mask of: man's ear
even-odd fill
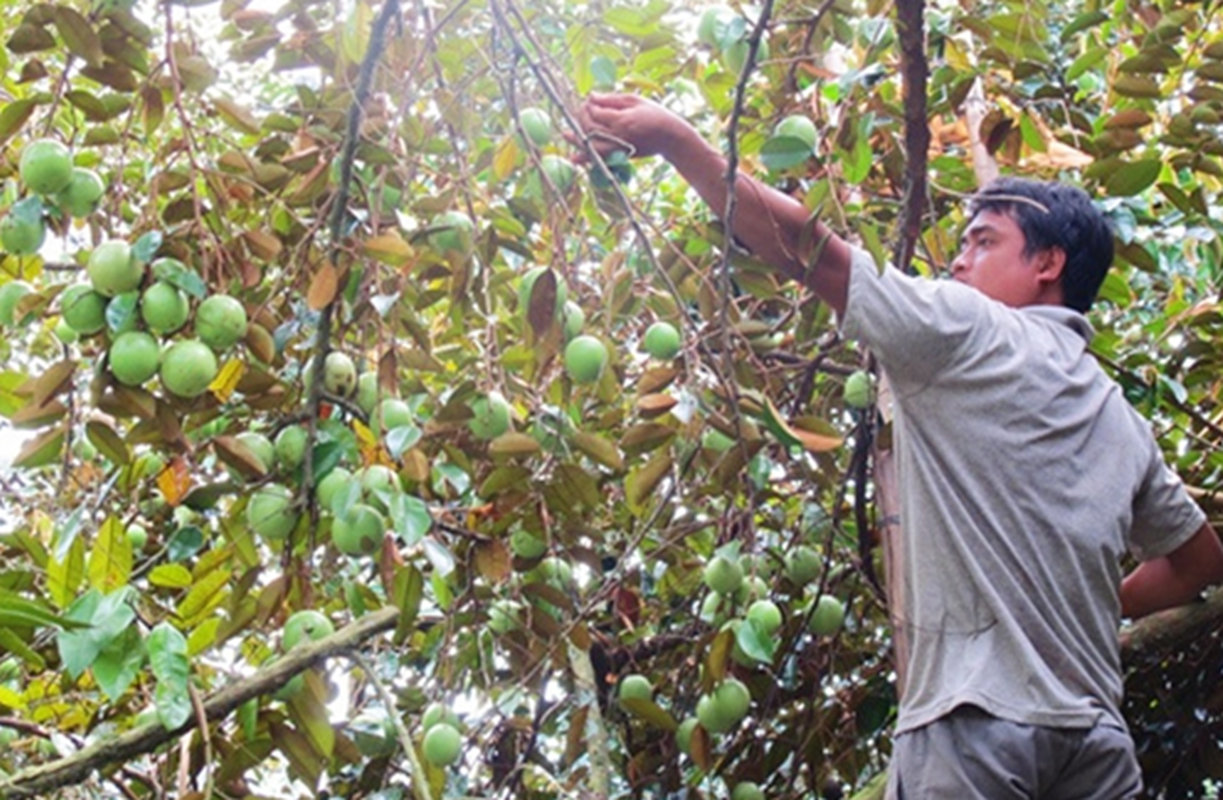
[[[1038,254],[1038,281],[1045,284],[1055,284],[1060,282],[1067,260],[1065,251],[1060,247],[1053,246],[1043,251]]]

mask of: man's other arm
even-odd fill
[[[1137,618],[1168,608],[1190,603],[1207,586],[1223,582],[1223,545],[1210,523],[1206,522],[1189,540],[1167,555],[1144,562],[1122,581],[1120,596],[1123,616]]]

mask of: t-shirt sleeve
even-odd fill
[[[867,252],[855,248],[852,255],[849,290],[841,327],[845,335],[868,346],[880,360],[892,380],[922,383],[946,367],[975,332],[984,330],[983,322],[989,313],[988,302],[978,291],[959,284],[913,277],[889,267],[881,271]]]
[[[1168,554],[1189,540],[1201,527],[1207,516],[1189,496],[1180,478],[1164,461],[1158,447],[1153,440],[1148,440],[1151,454],[1145,480],[1134,500],[1130,550],[1140,560],[1148,560]]]

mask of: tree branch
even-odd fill
[[[931,137],[927,117],[927,95],[928,66],[925,54],[924,25],[924,0],[898,0],[896,7],[897,28],[901,53],[901,69],[903,77],[903,90],[906,162],[904,186],[904,203],[900,220],[900,235],[894,255],[895,267],[907,272],[921,231],[927,188],[927,163]]]

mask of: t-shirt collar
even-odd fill
[[[1046,305],[1035,305],[1022,308],[1021,312],[1037,316],[1059,325],[1064,325],[1076,333],[1086,342],[1090,343],[1094,335],[1094,331],[1087,319],[1082,313],[1064,306]]]

